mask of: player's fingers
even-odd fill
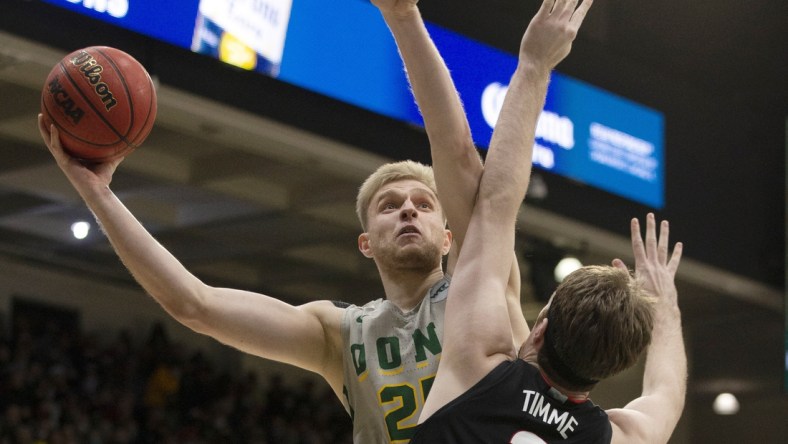
[[[57,162],[60,163],[69,163],[70,158],[64,151],[61,144],[59,136],[59,131],[55,124],[51,124],[49,130],[49,140],[47,146]]]
[[[621,260],[617,258],[612,261],[612,266],[616,268],[624,270],[628,270],[628,269],[625,263]]]
[[[633,254],[635,259],[636,267],[638,267],[646,259],[641,232],[639,220],[636,218],[631,219],[631,239]]]
[[[657,258],[657,247],[656,230],[656,226],[655,217],[653,213],[649,213],[647,216],[646,225],[646,229],[645,252],[648,258]]]
[[[665,264],[667,260],[669,240],[669,225],[668,221],[664,220],[661,223],[658,241],[658,254],[657,258],[658,258],[660,264]]]
[[[59,143],[59,138],[57,130],[53,124],[48,128],[47,128],[42,114],[38,114],[38,128],[42,138],[46,146],[57,162],[59,162],[62,157],[62,150]]]
[[[558,0],[552,14],[560,14],[560,17],[569,19],[574,11],[579,0]]]
[[[62,162],[63,155],[59,140],[59,134],[54,124],[50,125],[50,128],[46,128],[43,117],[40,113],[38,116],[38,123],[39,131],[48,149],[58,163]]]
[[[568,0],[555,0],[554,3],[553,7],[551,9],[551,15],[554,15],[559,14],[564,10],[565,6],[565,5]]]
[[[42,114],[38,114],[38,128],[44,142],[48,145],[50,140],[50,136],[49,131],[46,127],[44,123],[43,115]]]
[[[670,271],[671,275],[675,276],[678,267],[683,253],[683,243],[677,242],[675,246],[670,260],[667,265],[668,270]]]
[[[60,142],[59,135],[59,131],[57,127],[53,124],[52,124],[49,131],[50,135],[50,145],[58,151],[61,151],[62,149]]]
[[[570,20],[570,23],[578,28],[579,28],[583,21],[591,6],[592,6],[593,0],[583,0],[579,7],[576,8]]]
[[[538,10],[537,15],[549,15],[553,10],[557,0],[543,0],[543,2],[541,6],[539,12]]]

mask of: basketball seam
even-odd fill
[[[129,148],[129,152],[134,150],[139,147],[141,143],[136,143],[134,142],[147,126],[153,107],[154,109],[152,96],[149,102],[148,111],[145,120],[137,132],[132,137],[131,133],[134,126],[134,121],[135,117],[134,108],[135,104],[133,100],[129,100],[130,114],[130,120],[129,131],[122,138]],[[106,58],[108,62],[112,65],[114,70],[118,73],[122,73],[117,64],[111,56],[100,49],[96,47],[96,51]],[[119,75],[118,77],[122,83],[127,97],[131,98],[132,96],[125,78],[125,76]],[[155,88],[149,75],[146,72],[146,77],[149,81],[151,92],[151,96],[155,93]]]
[[[128,99],[129,109],[129,116],[130,118],[128,128],[124,135],[117,134],[125,144],[126,148],[111,155],[105,156],[105,158],[119,155],[124,156],[138,148],[138,144],[132,143],[133,138],[129,138],[129,135],[134,127],[135,116],[134,109],[134,101],[122,70],[118,66],[114,59],[109,54],[97,47],[94,49],[104,57],[114,70],[123,87],[125,94]]]
[[[135,115],[134,112],[134,102],[124,74],[112,57],[108,54],[98,48],[95,48],[96,52],[102,55],[112,66],[117,75],[118,78],[123,86],[126,96],[128,99],[130,118],[129,127],[125,134],[119,137],[129,146],[134,146],[128,139],[129,134],[134,126]]]

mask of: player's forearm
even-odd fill
[[[652,341],[648,351],[643,384],[643,396],[658,395],[669,401],[671,410],[677,412],[676,421],[684,405],[686,391],[687,369],[687,361],[683,338],[680,312],[676,304],[669,304],[664,301],[659,301],[655,315],[655,326],[652,333]]]
[[[481,160],[475,148],[462,104],[447,67],[430,37],[418,10],[414,8],[406,15],[395,16],[383,14],[395,39],[406,69],[411,88],[424,120],[426,130],[430,143],[432,160],[439,194],[453,233],[456,247],[461,247],[478,190],[482,169]]]
[[[206,286],[184,268],[177,259],[156,241],[120,201],[107,186],[96,190],[84,190],[80,191],[87,204],[98,220],[104,232],[121,260],[141,286],[152,296],[172,315],[183,322],[194,313],[195,301],[200,289]]]
[[[545,99],[550,72],[536,68],[526,63],[521,63],[512,77],[491,142],[476,204],[471,229],[491,233],[491,237],[484,240],[482,245],[478,244],[471,246],[482,251],[510,251],[514,246],[514,233],[516,217],[525,193],[530,176],[535,127]],[[519,275],[515,256],[498,254],[493,257],[484,258],[488,270],[505,270],[509,273],[506,287],[506,306],[508,318],[507,334],[518,348],[527,335],[527,329],[519,302],[519,283],[511,281]],[[488,319],[494,319],[494,314],[487,314]],[[503,330],[498,328],[498,338]],[[485,290],[485,294],[497,293]],[[488,335],[493,337],[492,329]]]
[[[545,97],[548,74],[519,66],[513,77],[493,136],[468,231],[472,234],[467,239],[457,266],[458,271],[452,282],[452,295],[447,302],[444,329],[445,344],[441,367],[455,375],[462,385],[474,383],[489,370],[490,357],[503,355],[514,357],[512,310],[509,289],[512,275],[515,223],[516,215],[523,197],[530,172],[533,135],[537,118]],[[471,334],[483,330],[484,334]]]
[[[466,148],[473,146],[468,123],[458,94],[447,67],[430,37],[418,10],[414,8],[410,13],[403,15],[383,14],[395,40],[405,65],[407,73],[414,95],[424,119],[425,125],[431,144],[438,143],[439,147],[464,156],[467,154]],[[441,150],[438,154],[444,154]]]
[[[521,62],[511,80],[490,145],[479,197],[496,203],[496,211],[501,211],[500,217],[515,218],[529,182],[532,163],[532,156],[536,124],[543,107],[550,75],[550,71]]]

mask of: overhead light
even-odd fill
[[[713,405],[713,409],[716,414],[721,415],[732,415],[738,412],[740,407],[738,399],[733,394],[729,393],[720,393],[715,399]]]
[[[567,275],[578,269],[584,265],[576,258],[571,256],[567,256],[560,260],[556,266],[554,270],[554,276],[555,280],[559,283],[563,281]]]
[[[90,232],[91,224],[87,222],[83,221],[79,221],[71,224],[71,229],[73,236],[77,239],[81,240],[86,238]]]
[[[537,174],[532,174],[527,191],[527,195],[529,200],[543,200],[547,198],[549,192],[547,184],[542,176]]]

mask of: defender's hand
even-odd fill
[[[521,62],[530,64],[541,70],[550,71],[569,54],[572,44],[585,17],[593,2],[592,0],[585,0],[578,6],[578,0],[543,0],[543,4],[528,26],[521,43],[520,52]]]
[[[635,259],[635,269],[636,277],[642,281],[644,289],[663,302],[667,302],[672,305],[676,303],[677,293],[674,282],[676,272],[682,256],[683,246],[681,242],[677,242],[669,259],[669,221],[662,221],[658,238],[656,231],[656,222],[653,214],[649,212],[647,216],[645,245],[641,235],[640,224],[636,218],[631,221],[631,237],[633,252]],[[616,259],[614,265],[620,267],[625,267],[620,260]]]

